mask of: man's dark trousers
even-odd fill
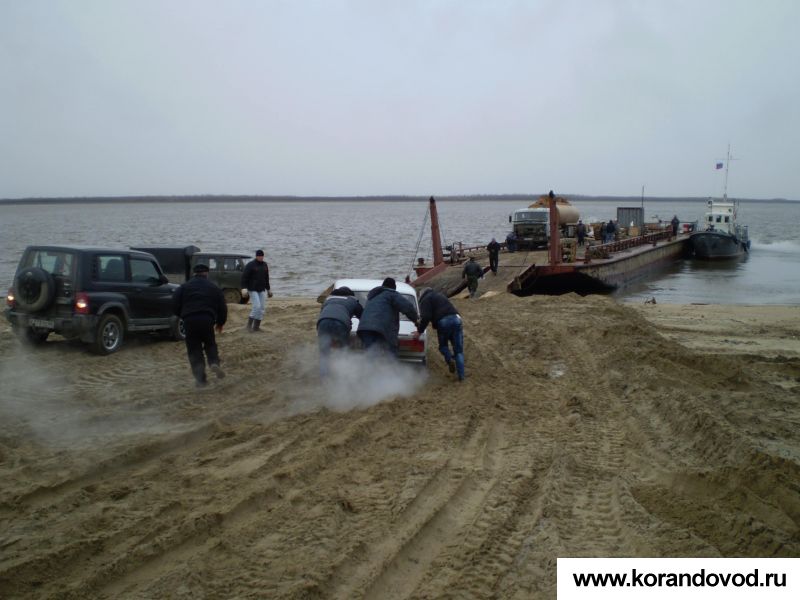
[[[220,361],[214,333],[214,317],[209,313],[196,313],[183,317],[186,335],[185,341],[190,365],[195,378],[199,382],[206,382],[205,370],[206,356],[209,365],[216,364]]]

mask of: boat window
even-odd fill
[[[727,223],[729,223],[730,218],[729,216],[725,216],[724,222]]]
[[[713,218],[710,214],[708,217],[708,222],[713,222]]]
[[[721,215],[717,215],[716,220],[717,223],[721,223]]]

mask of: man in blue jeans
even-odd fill
[[[421,292],[419,303],[420,309],[420,320],[417,328],[419,333],[423,333],[430,322],[437,331],[440,352],[443,356],[451,373],[457,372],[458,381],[463,381],[465,377],[465,363],[463,349],[463,332],[462,319],[453,305],[443,294],[434,291],[430,288],[424,288]],[[449,348],[452,344],[452,354]]]
[[[241,277],[241,285],[244,297],[246,291],[250,298],[252,308],[248,319],[247,330],[253,332],[259,332],[266,305],[266,297],[272,298],[273,294],[270,289],[269,276],[269,269],[264,257],[264,251],[259,249],[256,253],[255,258],[246,265]]]
[[[330,355],[333,348],[347,348],[352,325],[352,317],[361,318],[363,311],[362,306],[354,296],[354,292],[349,287],[340,287],[332,291],[330,295],[325,301],[320,312],[317,323],[318,343],[320,363],[320,377],[326,377],[329,373],[329,367]]]

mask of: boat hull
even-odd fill
[[[722,232],[697,232],[691,235],[690,239],[693,252],[696,258],[705,259],[721,259],[736,258],[745,254],[748,250],[749,242],[744,242],[732,235]]]

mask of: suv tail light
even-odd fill
[[[75,314],[89,314],[89,297],[87,293],[80,292],[75,295],[74,310]]]
[[[16,305],[15,294],[14,288],[12,286],[8,291],[6,301],[7,306],[13,309]]]

